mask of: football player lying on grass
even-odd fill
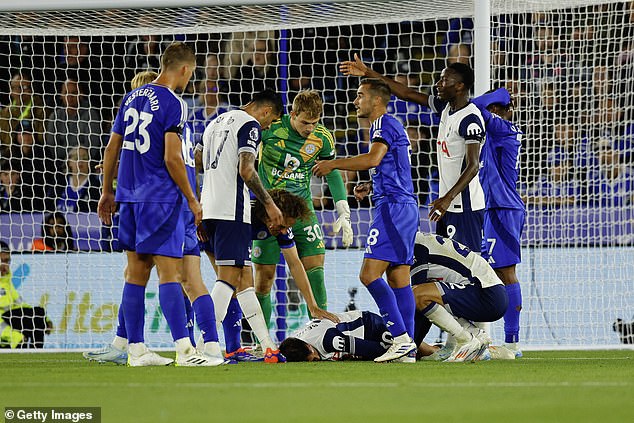
[[[313,319],[281,343],[279,347],[281,352],[289,362],[312,361],[336,361],[348,359],[361,360],[371,360],[384,354],[392,343],[392,337],[382,318],[377,314],[367,311],[352,311],[336,314],[340,321],[336,323],[328,320]],[[410,360],[410,357],[403,357],[394,361]]]

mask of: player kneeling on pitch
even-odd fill
[[[445,347],[436,353],[435,359],[450,361],[474,361],[480,358],[491,342],[490,336],[480,329],[476,328],[471,322],[491,322],[502,318],[508,305],[508,297],[503,283],[488,263],[480,256],[456,241],[436,235],[419,233],[415,236],[414,263],[410,272],[417,311],[415,321],[415,342],[420,346],[432,323],[448,333],[448,339]]]
[[[338,323],[328,320],[313,319],[280,344],[279,349],[289,362],[315,361],[366,360],[373,360],[386,352],[393,343],[393,338],[380,315],[367,311],[352,311],[336,314],[340,321]],[[415,361],[415,358],[405,356],[394,361],[404,362],[408,360]]]

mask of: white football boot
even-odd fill
[[[154,366],[165,366],[174,362],[174,360],[169,358],[163,357],[147,348],[144,343],[135,343],[128,346],[128,358],[127,365],[131,367]]]

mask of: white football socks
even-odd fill
[[[269,331],[264,319],[262,311],[255,292],[255,288],[251,287],[237,293],[236,297],[244,315],[259,341],[265,351],[268,347],[275,351],[277,348],[270,336]]]
[[[190,340],[189,337],[183,337],[185,338],[181,338],[174,341],[176,353],[181,354],[189,355],[195,352],[195,350],[192,345]]]
[[[467,342],[472,338],[472,335],[465,329],[459,323],[443,306],[436,306],[431,310],[424,314],[430,321],[443,330],[455,337],[457,341],[462,343]]]
[[[492,333],[491,332],[491,322],[474,322],[474,324],[477,328],[481,329],[487,333],[488,334]]]
[[[221,350],[219,342],[215,341],[214,342],[210,342],[204,343],[203,349],[203,353],[210,356],[219,357],[223,358],[224,357]]]
[[[222,281],[216,281],[210,294],[214,305],[215,315],[217,325],[219,326],[226,316],[227,310],[232,297],[234,293],[234,289],[227,284],[226,282]]]
[[[126,338],[118,337],[120,336],[115,336],[114,340],[112,341],[111,345],[116,348],[123,351],[126,351],[128,347],[128,342]]]

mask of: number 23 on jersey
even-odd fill
[[[146,153],[150,148],[150,136],[147,130],[147,126],[152,122],[153,114],[146,112],[139,112],[133,108],[128,108],[124,115],[124,119],[127,123],[125,130],[122,148],[128,150],[136,150],[141,154]],[[134,141],[127,139],[130,134],[134,135]]]

